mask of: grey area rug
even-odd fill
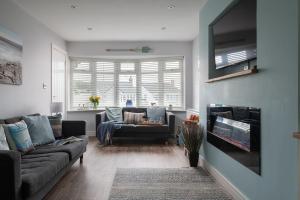
[[[195,169],[193,168],[165,169],[129,169],[124,168],[120,169],[117,169],[110,195],[110,200],[231,200],[232,198],[224,192],[223,188],[217,184],[213,178],[206,172],[200,168]]]

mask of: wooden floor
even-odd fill
[[[175,145],[155,144],[122,144],[105,147],[100,147],[97,142],[96,138],[90,138],[86,153],[84,155],[83,165],[81,165],[77,161],[69,172],[61,179],[47,196],[45,199],[50,200],[104,200],[108,199],[114,176],[117,168],[180,168],[189,166],[185,156],[184,157],[183,149]]]

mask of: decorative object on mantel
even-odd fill
[[[93,109],[97,109],[101,98],[100,96],[91,96],[90,95],[89,100],[93,105]]]
[[[152,51],[152,49],[150,47],[144,46],[140,48],[130,49],[106,49],[107,52],[129,52],[144,53],[148,53]]]
[[[184,121],[183,124],[181,128],[184,145],[185,150],[188,156],[190,165],[192,167],[197,167],[198,165],[199,155],[199,151],[202,143],[203,137],[203,133],[204,133],[203,129],[200,125],[193,121],[191,121],[187,120],[189,121]]]
[[[22,58],[22,53],[23,49],[21,40],[15,35],[17,34],[13,33],[1,26],[0,27],[0,84],[22,85],[22,66],[21,62]]]
[[[294,134],[293,132],[293,137],[297,139],[300,139],[300,132],[295,132]]]

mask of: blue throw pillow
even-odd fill
[[[160,121],[161,120],[163,124],[165,124],[165,120],[166,108],[164,107],[159,107],[155,106],[157,107],[151,107],[147,108],[147,116],[149,120],[158,121]]]
[[[36,146],[50,143],[55,141],[54,135],[51,127],[50,124],[49,120],[47,116],[24,116],[23,118],[26,123],[27,124],[30,136],[35,147]]]
[[[106,114],[109,120],[111,121],[115,121],[122,122],[122,108],[120,107],[106,107],[105,110],[106,110]]]
[[[12,124],[8,124],[2,126],[4,127],[7,136],[8,134],[12,139],[15,145],[17,150],[23,153],[29,152],[30,151],[34,149],[34,147],[28,131],[26,123],[22,120],[22,121]]]

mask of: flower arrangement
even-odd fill
[[[96,109],[97,109],[98,106],[101,99],[101,97],[99,96],[91,96],[90,95],[89,100],[93,105],[93,108]]]

